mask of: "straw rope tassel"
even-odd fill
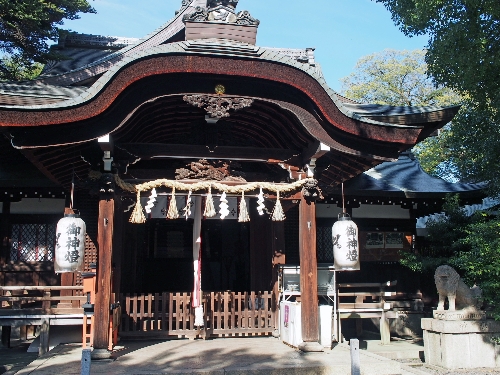
[[[273,211],[272,217],[272,221],[284,221],[286,217],[285,216],[280,200],[280,195],[278,190],[277,192],[277,199],[276,204]]]
[[[217,211],[216,213],[213,197],[211,191],[211,187],[209,187],[208,192],[206,199],[206,203],[204,212],[203,216],[210,218],[211,218],[217,215]]]
[[[239,207],[239,213],[238,222],[248,222],[251,220],[250,219],[246,203],[245,196],[244,192],[242,192],[242,195]]]
[[[143,212],[143,209],[140,202],[140,192],[138,189],[137,194],[137,200],[133,211],[129,220],[130,223],[139,224],[141,224],[146,222],[146,218]]]
[[[170,219],[175,219],[179,218],[179,215],[176,202],[175,192],[175,188],[173,188],[170,202],[167,214],[167,218]]]

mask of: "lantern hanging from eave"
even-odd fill
[[[336,271],[345,271],[360,270],[359,251],[358,228],[347,213],[341,213],[332,228],[333,251],[334,261],[334,267]]]
[[[83,271],[86,229],[85,222],[76,214],[65,214],[63,218],[58,221],[56,232],[56,237],[55,260],[54,268],[56,273],[65,273],[70,272]]]

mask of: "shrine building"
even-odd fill
[[[324,266],[333,270],[332,228],[342,211],[360,219],[353,258],[369,261],[395,261],[395,250],[410,249],[415,233],[415,210],[443,198],[427,195],[416,188],[414,196],[403,193],[402,188],[367,181],[365,172],[398,160],[400,155],[441,128],[453,118],[460,107],[399,107],[357,103],[334,92],[325,81],[312,49],[269,48],[256,45],[259,21],[246,11],[237,10],[238,0],[184,0],[172,20],[140,40],[68,33],[53,47],[69,58],[47,64],[41,75],[33,81],[0,83],[0,171],[1,221],[0,286],[13,295],[25,286],[24,297],[43,291],[42,306],[4,305],[11,312],[31,307],[34,315],[73,315],[80,325],[85,314],[90,326],[89,343],[105,357],[118,336],[187,337],[270,335],[280,330],[279,306],[285,289],[301,290],[293,298],[301,307],[301,349],[317,350],[320,345],[319,308],[323,299],[317,270]],[[86,227],[82,253],[71,236],[63,244],[56,225],[65,213],[69,217],[78,212]],[[297,267],[297,286],[283,284],[283,265]],[[463,186],[454,189],[476,196],[483,186]],[[35,317],[30,322],[0,321],[1,326],[41,324]],[[363,281],[370,281],[376,271],[364,272]]]

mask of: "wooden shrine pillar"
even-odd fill
[[[118,300],[121,289],[122,264],[123,252],[123,236],[125,228],[124,223],[124,215],[123,210],[120,210],[121,206],[121,199],[118,197],[116,197],[115,202],[115,210],[116,214],[114,218],[114,229],[115,227],[113,238],[113,251],[112,258],[113,262],[112,266],[113,270],[112,291],[114,294],[116,299]]]
[[[301,315],[302,341],[304,342],[298,346],[301,351],[312,352],[323,351],[323,348],[319,342],[319,314],[318,301],[317,278],[316,228],[316,209],[314,201],[309,202],[302,198],[299,207],[299,242],[300,264]]]
[[[112,284],[112,260],[115,204],[114,187],[111,187],[112,175],[108,174],[103,174],[101,181],[105,184],[101,191],[106,190],[101,195],[99,203],[98,230],[98,254],[97,269],[96,294],[94,310],[94,337],[92,359],[109,359],[112,353],[108,350],[109,340],[109,327],[111,303]]]

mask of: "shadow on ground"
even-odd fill
[[[20,344],[11,346],[13,348],[0,347],[0,374],[3,374],[8,371],[13,372],[23,368],[37,358],[37,353],[27,353],[27,350],[31,342],[25,342]]]

